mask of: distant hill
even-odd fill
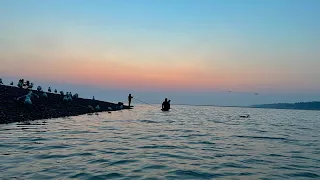
[[[320,102],[318,101],[315,101],[311,102],[307,102],[289,103],[283,103],[269,104],[255,105],[249,107],[256,108],[264,108],[281,109],[291,109],[308,110],[320,110]]]

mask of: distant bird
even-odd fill
[[[233,92],[229,90],[228,92],[231,93],[229,92]]]
[[[255,95],[259,95],[259,93],[254,93]]]
[[[51,87],[49,87],[48,90],[48,92],[51,92]]]
[[[57,93],[57,89],[56,90],[55,88],[54,93]]]

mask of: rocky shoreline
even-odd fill
[[[123,105],[122,107],[121,105],[97,100],[80,98],[73,98],[72,101],[63,101],[64,96],[60,94],[45,92],[46,96],[42,96],[44,92],[40,91],[32,90],[33,93],[40,97],[32,97],[32,104],[26,104],[22,101],[16,99],[27,94],[31,91],[30,90],[13,86],[0,85],[0,124],[16,122],[35,120],[55,118],[70,116],[75,116],[84,114],[91,113],[106,111],[114,111],[124,109],[130,109],[130,107]],[[97,105],[99,105],[99,109],[96,109]]]

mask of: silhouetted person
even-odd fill
[[[128,104],[129,108],[131,104],[131,101],[133,97],[131,94],[129,94],[128,99]]]
[[[22,79],[20,79],[17,86],[20,88],[22,88],[24,83],[24,80]]]
[[[167,111],[168,111],[170,106],[168,101],[166,97],[165,100],[162,104],[162,110]]]

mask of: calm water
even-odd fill
[[[36,121],[30,122],[30,124],[20,123],[0,125],[0,179],[67,179],[71,178],[82,179],[287,179],[320,179],[320,111],[303,111],[256,109],[227,108],[190,106],[173,106],[176,111],[164,112],[151,106],[140,106],[132,110],[126,110],[121,112],[103,113],[96,115],[86,115],[75,117]],[[239,118],[239,114],[249,113],[251,117],[247,119]]]

